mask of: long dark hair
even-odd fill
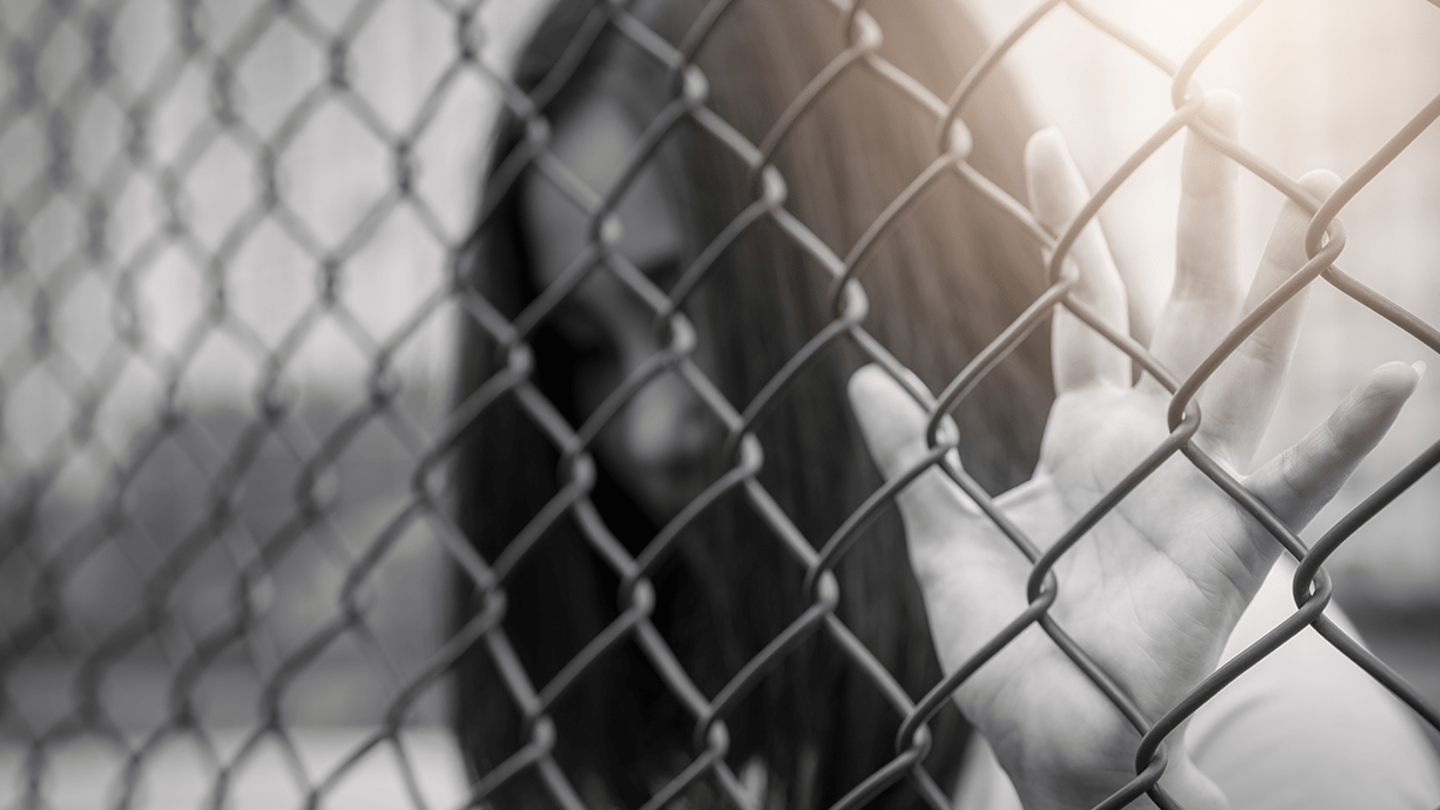
[[[1043,280],[1038,253],[1012,222],[958,182],[943,182],[875,250],[863,277],[872,311],[864,326],[936,391],[1038,294]],[[527,112],[522,101],[500,122],[480,223],[463,258],[466,283],[504,316],[512,319],[536,298],[513,188],[518,153],[535,147],[522,133],[537,120],[561,121],[572,104],[587,93],[612,92],[643,125],[672,96],[666,75],[616,30],[606,3],[564,0],[547,16],[521,58],[514,83],[543,104]],[[886,699],[822,633],[789,655],[726,718],[733,766],[757,757],[769,777],[768,800],[799,810],[827,807],[893,756],[898,717]],[[803,572],[740,497],[726,497],[687,530],[669,564],[656,574],[652,622],[702,691],[712,696],[757,652],[804,612]],[[818,99],[773,158],[790,189],[786,207],[842,257],[889,202],[936,157],[934,119],[865,68],[856,68]],[[802,345],[831,320],[828,275],[773,224],[761,221],[727,249],[686,306],[702,329],[718,389],[741,409]],[[632,642],[604,656],[553,705],[556,760],[588,801],[635,808],[689,761],[694,722]],[[845,402],[844,384],[862,356],[842,344],[821,354],[754,429],[766,453],[760,482],[807,538],[818,546],[880,483]],[[816,0],[741,0],[718,25],[697,58],[710,83],[708,107],[757,144],[799,91],[845,46],[838,15]],[[541,686],[617,618],[617,578],[589,547],[570,515],[555,524],[505,579],[505,630],[528,677]],[[456,455],[457,520],[482,557],[493,562],[557,492],[557,450],[509,395],[486,408]],[[922,696],[941,676],[898,519],[889,513],[868,530],[835,570],[842,595],[836,613],[912,696]],[[968,397],[957,414],[967,469],[991,491],[1002,491],[1029,477],[1051,398],[1047,333],[1042,329]],[[712,135],[682,121],[655,156],[680,200],[694,256],[758,194],[750,176]],[[947,0],[874,4],[886,38],[882,53],[943,98],[984,48],[972,22]],[[519,747],[522,721],[488,655],[477,648],[461,659],[455,679],[456,729],[474,775],[482,778]],[[976,139],[971,164],[1013,195],[1022,187],[1019,158],[1030,122],[1003,75],[990,79],[964,113]],[[569,386],[580,358],[543,323],[531,337],[535,385],[572,425],[577,419]],[[602,467],[590,496],[610,532],[636,554],[658,531]],[[465,318],[457,396],[461,402],[503,367],[492,334]],[[952,705],[933,720],[934,743],[926,766],[945,789],[952,788],[969,730]],[[536,807],[549,803],[528,773],[488,798],[495,807]],[[700,3],[684,0],[646,20],[677,42]],[[472,578],[461,573],[454,605],[457,628],[478,611]],[[901,786],[880,796],[878,807],[919,807],[914,791]],[[569,43],[599,32],[580,63]],[[703,786],[690,799],[705,803]]]

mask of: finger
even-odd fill
[[[948,477],[932,465],[897,493],[896,503],[904,528],[909,560],[928,610],[937,653],[948,671],[960,667],[986,639],[991,638],[1025,607],[1023,583],[1030,570],[1029,561],[1012,546],[984,529],[978,508]],[[849,397],[866,444],[887,482],[915,468],[929,454],[924,435],[928,420],[924,409],[880,367],[872,364],[857,371],[848,382]]]
[[[1181,189],[1176,240],[1176,274],[1170,296],[1157,325],[1151,347],[1158,360],[1183,381],[1214,348],[1238,319],[1245,292],[1236,257],[1238,226],[1237,190],[1238,165],[1192,131],[1187,135],[1181,173]],[[1207,93],[1202,119],[1221,135],[1233,139],[1237,136],[1240,98],[1227,90]]]
[[[1024,153],[1030,203],[1039,223],[1054,236],[1062,235],[1091,196],[1057,129],[1049,128],[1032,135]],[[1062,307],[1057,307],[1052,328],[1052,355],[1057,393],[1103,383],[1128,387],[1131,381],[1129,357]],[[1069,295],[1089,307],[1110,326],[1122,334],[1129,332],[1125,289],[1099,225],[1093,221],[1084,227],[1068,254],[1078,268],[1079,281]]]
[[[1308,302],[1309,285],[1276,311],[1224,362],[1200,394],[1204,417],[1198,439],[1242,471],[1247,468],[1272,414],[1287,374]],[[1303,241],[1312,215],[1288,199],[1278,217],[1243,308],[1250,312],[1308,261]],[[1320,200],[1326,199],[1339,183],[1339,178],[1329,171],[1314,171],[1301,178],[1300,184]]]
[[[931,452],[924,437],[929,418],[917,402],[878,365],[868,365],[855,372],[848,385],[849,397],[866,444],[883,477],[888,481],[913,469]],[[898,494],[896,502],[909,537],[914,543],[943,535],[960,513],[972,514],[976,509],[967,496],[937,468],[933,467],[920,475]],[[950,461],[958,463],[958,458],[952,456]]]
[[[1424,364],[1409,365],[1399,362],[1392,362],[1378,368],[1342,402],[1327,420],[1298,443],[1264,466],[1247,479],[1247,486],[1296,532],[1302,529],[1334,496],[1360,463],[1386,433],[1405,403],[1415,390],[1424,370]]]

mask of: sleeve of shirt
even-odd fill
[[[1225,790],[1232,810],[1348,810],[1355,808],[1432,810],[1440,804],[1440,761],[1412,711],[1309,627],[1236,680],[1194,714],[1186,738],[1196,764]],[[955,795],[956,810],[1017,810],[1021,807],[1012,785],[982,740],[971,744]],[[1280,623],[1296,610],[1289,591],[1294,565],[1280,560],[1233,634],[1222,659],[1227,661]],[[1352,626],[1331,606],[1326,614],[1354,636]]]
[[[1251,810],[1326,810],[1330,808],[1433,808],[1440,804],[1440,771],[1436,755],[1413,712],[1309,627],[1240,677],[1195,713],[1186,738],[1197,766],[1213,778],[1227,794],[1232,808]],[[1289,589],[1294,567],[1286,559],[1278,563],[1235,631],[1223,657],[1227,660],[1283,621],[1296,610]],[[1350,625],[1333,605],[1325,613],[1353,635]]]

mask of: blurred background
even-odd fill
[[[226,762],[236,807],[294,804],[324,783],[324,806],[461,806],[464,775],[447,734],[444,671],[434,663],[444,635],[447,546],[444,475],[431,443],[446,419],[452,350],[451,254],[470,226],[488,133],[514,51],[545,5],[531,0],[0,0],[0,759],[0,806],[97,807],[136,785],[137,806],[192,807],[209,800]],[[1218,48],[1196,76],[1205,88],[1231,87],[1246,100],[1241,141],[1293,178],[1315,167],[1352,173],[1440,89],[1440,8],[1421,0],[1270,0]],[[1025,37],[1004,64],[1019,77],[1039,120],[1062,128],[1093,188],[1170,116],[1169,78],[1062,5]],[[1261,456],[1271,455],[1319,423],[1368,369],[1392,359],[1428,361],[1433,369],[1393,432],[1305,536],[1313,540],[1440,436],[1440,370],[1421,344],[1322,284],[1315,295],[1295,374]],[[1329,565],[1338,595],[1384,658],[1440,702],[1440,500],[1432,474],[1353,537]],[[1440,132],[1433,126],[1341,213],[1350,240],[1339,266],[1432,323],[1440,323]],[[1101,214],[1140,311],[1157,311],[1172,274],[1179,139],[1147,162]],[[1179,61],[1231,8],[1216,0],[1097,0],[1089,5]],[[1255,264],[1281,196],[1251,177],[1243,188],[1244,262]],[[975,14],[999,38],[1034,4],[973,0]]]

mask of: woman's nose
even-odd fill
[[[624,410],[622,429],[623,452],[634,464],[643,469],[662,471],[698,464],[707,448],[710,433],[701,402],[689,384],[677,372],[669,371],[659,375],[637,393]]]

